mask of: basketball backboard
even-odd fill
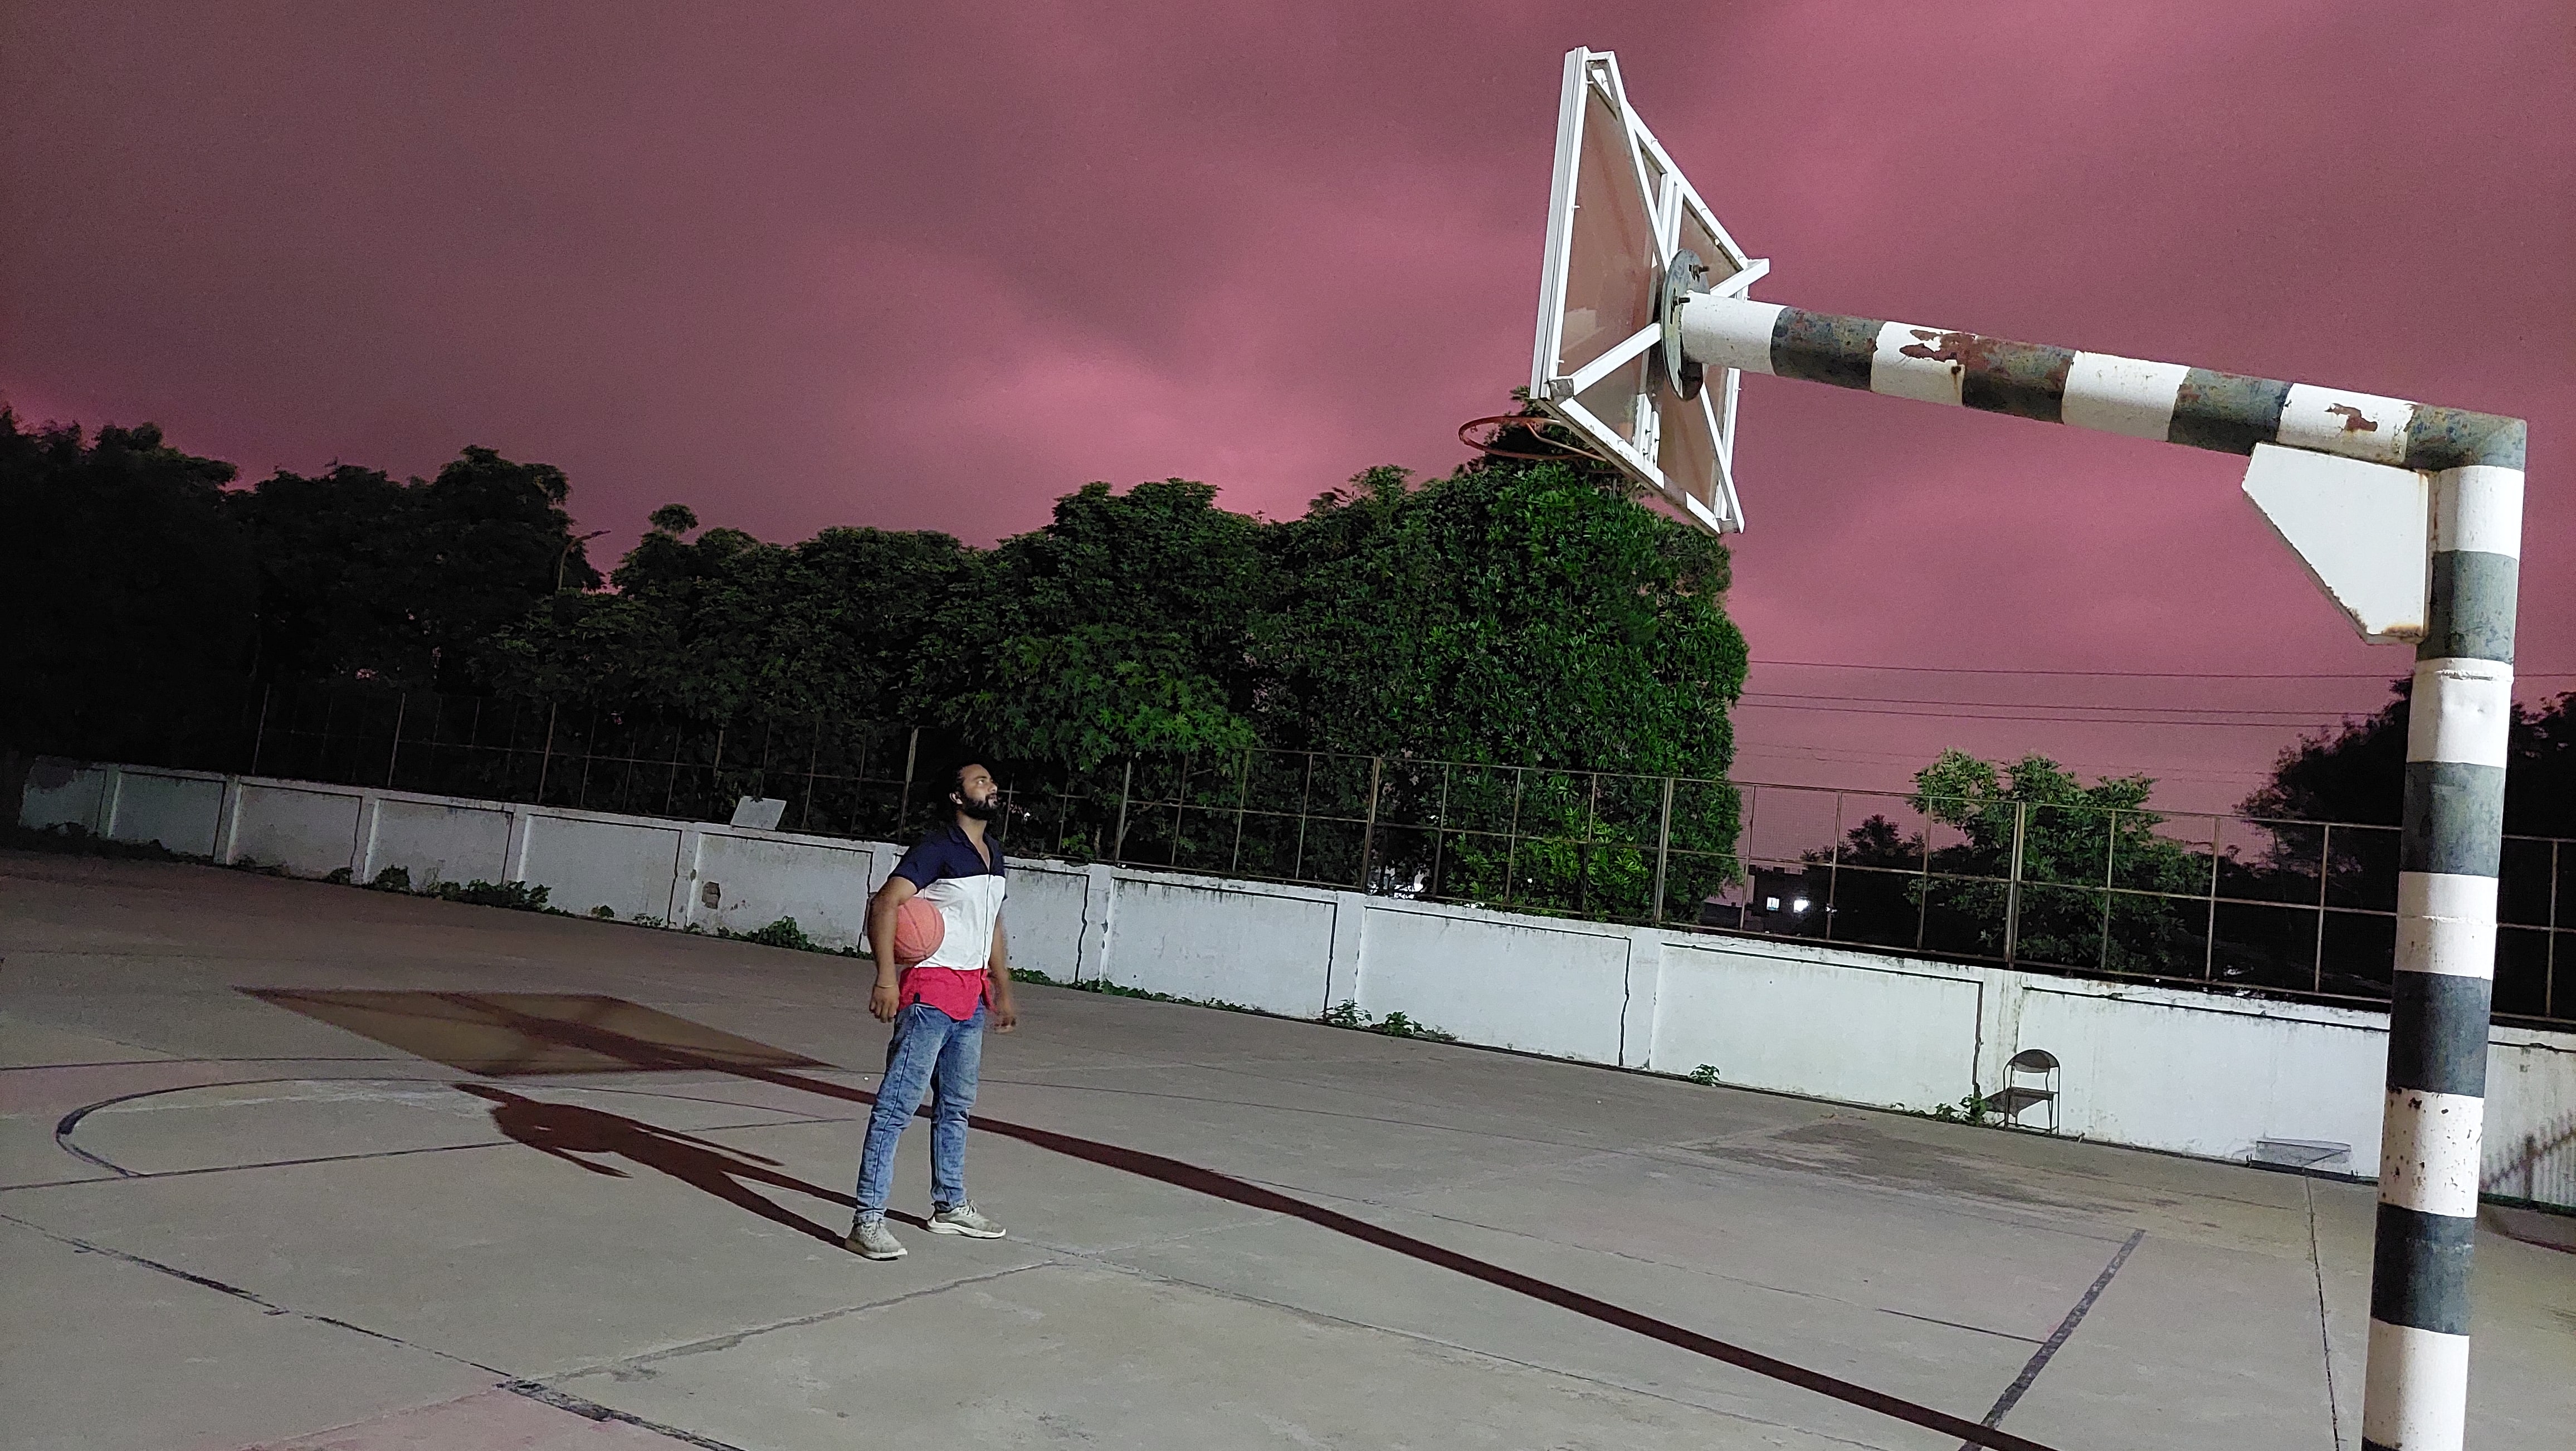
[[[1686,519],[1713,532],[1741,531],[1744,523],[1731,472],[1739,374],[1731,368],[1705,380],[1683,362],[1676,332],[1678,309],[1666,300],[1688,290],[1741,294],[1769,265],[1746,256],[1628,104],[1613,55],[1579,48],[1566,55],[1530,398]]]

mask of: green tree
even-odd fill
[[[2269,781],[2238,805],[2239,814],[2269,820],[2346,822],[2395,826],[2401,820],[2406,740],[2411,710],[2411,677],[2392,682],[2392,699],[2377,712],[2347,721],[2333,731],[2303,737],[2278,756]],[[2566,693],[2533,708],[2517,701],[2509,728],[2505,806],[2506,832],[2518,835],[2576,837],[2576,693]]]
[[[743,715],[824,716],[843,723],[903,719],[916,703],[908,696],[933,619],[970,575],[974,553],[948,535],[835,527],[793,546],[767,544],[739,530],[715,527],[684,541],[699,522],[686,506],[666,505],[652,515],[652,528],[614,572],[615,592],[554,595],[500,638],[492,653],[491,680],[506,690],[598,707],[655,709],[706,721]]]
[[[429,481],[397,482],[380,471],[341,464],[310,478],[283,470],[225,502],[252,539],[260,574],[260,671],[264,676],[293,681],[368,680],[408,687],[470,689],[482,684],[496,638],[561,588],[586,591],[600,583],[570,525],[567,478],[551,465],[514,463],[488,448],[468,447]]]
[[[1254,623],[1250,645],[1258,679],[1254,721],[1267,741],[1310,749],[1392,756],[1377,815],[1390,824],[1388,874],[1424,873],[1433,892],[1522,905],[1648,917],[1657,858],[1666,860],[1668,911],[1691,915],[1703,894],[1733,875],[1739,799],[1725,779],[1733,754],[1728,712],[1743,688],[1746,646],[1722,607],[1730,563],[1723,544],[1651,513],[1597,471],[1496,461],[1474,465],[1415,488],[1399,470],[1372,470],[1316,500],[1302,519],[1277,527],[1270,542],[1281,582],[1278,602]],[[1696,778],[1676,790],[1670,842],[1660,840],[1663,775]],[[1419,765],[1422,757],[1515,769],[1462,770]]]
[[[2002,956],[2015,841],[2019,842],[2020,880],[2013,956],[2018,960],[2143,973],[2170,973],[2200,953],[2181,903],[2155,893],[2190,894],[2205,885],[2207,861],[2155,832],[2164,818],[2144,806],[2155,782],[2142,775],[2102,779],[2089,788],[2051,759],[2034,754],[2002,767],[1950,749],[1917,774],[1910,804],[1929,820],[1958,829],[1967,840],[1933,855],[1932,907],[1972,923],[1976,952]],[[1942,880],[1954,872],[1978,879]]]
[[[1255,680],[1244,643],[1253,620],[1273,591],[1271,567],[1261,548],[1261,521],[1216,508],[1214,488],[1202,483],[1173,479],[1139,484],[1122,494],[1099,482],[1059,499],[1049,525],[1005,540],[982,560],[938,614],[910,685],[922,716],[1011,755],[1086,770],[1113,756],[1137,753],[1183,754],[1240,751],[1256,740],[1248,715]]]
[[[223,486],[235,476],[232,465],[172,449],[155,426],[105,427],[88,439],[77,426],[22,427],[12,411],[0,407],[0,611],[1,737],[17,749],[216,766],[238,723],[242,683],[251,661],[257,584],[250,542],[223,508]]]

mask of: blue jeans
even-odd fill
[[[918,1109],[926,1091],[932,1091],[932,1189],[935,1208],[965,1203],[964,1162],[969,1115],[976,1093],[986,1009],[979,1005],[972,1018],[961,1023],[927,1003],[904,1006],[894,1023],[886,1065],[867,1130],[855,1193],[859,1222],[882,1219],[888,1204],[899,1136]]]

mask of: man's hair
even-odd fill
[[[982,766],[982,761],[970,758],[959,763],[953,768],[949,785],[946,794],[954,795],[962,797],[964,785],[963,779],[966,771]]]

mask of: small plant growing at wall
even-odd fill
[[[372,890],[408,893],[414,891],[407,868],[400,866],[388,866],[379,871],[369,885]]]
[[[1687,1075],[1689,1081],[1702,1086],[1715,1086],[1719,1081],[1720,1068],[1712,1064],[1700,1064]]]
[[[353,883],[354,873],[350,867],[344,866],[332,870],[322,879],[327,883],[337,885],[349,885]]]
[[[1419,1039],[1438,1042],[1456,1042],[1456,1035],[1417,1022],[1401,1011],[1389,1013],[1386,1017],[1369,1027],[1369,1031],[1392,1037]]]
[[[819,946],[807,936],[793,917],[783,917],[751,932],[738,934],[740,940],[771,947],[803,951],[817,951]]]
[[[521,882],[495,883],[475,879],[462,885],[449,882],[437,883],[428,893],[448,901],[537,912],[560,912],[548,905],[548,887]]]
[[[1955,1104],[1944,1103],[1934,1108],[1932,1116],[1940,1120],[1966,1123],[1973,1125],[1983,1125],[1989,1122],[1993,1112],[1991,1104],[1981,1093],[1972,1090]]]
[[[1318,1021],[1328,1026],[1357,1029],[1387,1036],[1439,1042],[1456,1042],[1455,1035],[1415,1021],[1401,1011],[1389,1013],[1384,1019],[1374,1019],[1352,1001],[1346,1001],[1323,1012]]]
[[[659,929],[666,927],[667,923],[665,919],[655,915],[638,913],[629,920],[636,925],[650,928]]]
[[[604,903],[592,909],[588,916],[598,920],[614,921],[616,916],[614,909]]]

